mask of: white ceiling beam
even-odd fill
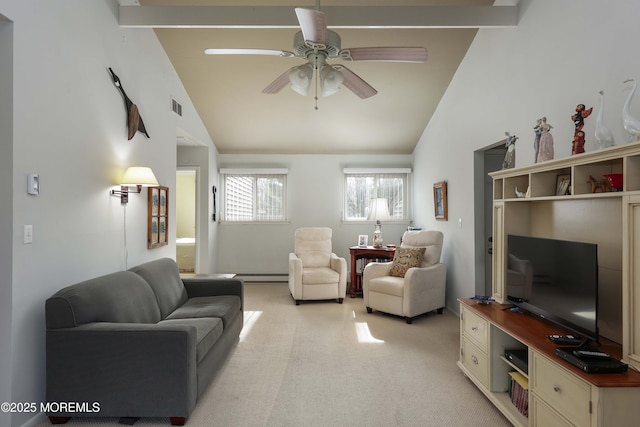
[[[517,27],[519,10],[517,6],[410,6],[398,7],[384,6],[346,6],[322,7],[322,11],[326,13],[331,28],[500,28]],[[255,7],[243,6],[133,6],[121,5],[119,9],[119,25],[123,27],[144,28],[298,28],[299,25],[292,7],[272,6]]]

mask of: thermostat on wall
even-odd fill
[[[28,177],[28,189],[27,187],[28,194],[37,195],[39,194],[40,183],[39,180],[39,174],[29,174]]]

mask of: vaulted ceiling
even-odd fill
[[[321,1],[320,10],[327,13],[329,28],[341,35],[342,48],[373,46],[422,46],[428,50],[428,60],[424,63],[370,62],[349,62],[348,67],[377,90],[377,95],[363,100],[344,87],[334,95],[318,98],[316,107],[313,90],[305,98],[287,87],[277,94],[263,94],[262,90],[290,67],[304,63],[303,59],[256,55],[204,55],[205,48],[258,48],[292,51],[294,34],[299,30],[294,7],[316,9],[316,2],[311,0],[288,1],[176,0],[140,0],[140,6],[120,7],[120,24],[124,26],[153,27],[160,41],[220,153],[322,154],[361,153],[411,153],[428,123],[479,28],[485,26],[514,26],[515,10],[494,16],[497,7],[474,8],[493,4],[493,0],[375,0]],[[438,8],[432,6],[456,6]]]

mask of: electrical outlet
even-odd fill
[[[25,244],[29,244],[33,242],[33,226],[31,225],[24,225],[23,236],[24,245]]]

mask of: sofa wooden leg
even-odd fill
[[[437,309],[437,314],[443,314],[443,311],[444,307],[440,307],[442,308]]]
[[[48,417],[51,424],[65,424],[69,421],[71,417],[55,416],[50,416]]]
[[[300,300],[295,300],[295,304],[298,305],[300,305]]]
[[[343,303],[343,298],[338,298],[337,301],[340,305],[341,304]]]
[[[187,418],[185,417],[170,417],[170,418],[171,425],[178,426],[184,426],[186,422]]]
[[[407,324],[412,324],[412,322],[413,318],[411,317],[405,317],[405,320]]]
[[[366,307],[366,309],[367,313],[371,313],[373,312],[372,308],[368,307]]]

